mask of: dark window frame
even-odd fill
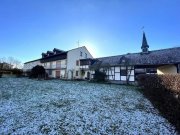
[[[78,76],[79,72],[77,70],[76,72],[76,76]]]
[[[52,75],[52,70],[49,70],[48,74],[49,72],[49,75]]]
[[[76,66],[79,66],[79,60],[76,60]]]
[[[81,58],[83,53],[81,50],[80,53]]]
[[[123,76],[127,76],[127,68],[125,69],[120,69],[120,75]]]

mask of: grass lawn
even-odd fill
[[[38,81],[25,78],[0,78],[0,134],[67,134],[71,135],[76,134],[84,134],[88,135],[93,134],[143,134],[177,134],[174,128],[167,120],[160,116],[158,112],[151,104],[135,87],[131,87],[119,85],[115,85],[97,84],[85,82],[76,82],[56,80]]]

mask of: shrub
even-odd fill
[[[170,90],[178,93],[180,92],[180,74],[172,75],[168,74],[166,75],[140,75],[138,76],[138,80],[139,84],[145,87],[152,88],[156,88],[154,89],[158,88]]]
[[[0,79],[2,76],[2,72],[0,72]]]
[[[30,77],[31,75],[31,70],[27,70],[29,71],[25,71],[24,74],[25,76]]]
[[[85,72],[83,68],[80,73],[81,73],[81,76],[84,76],[85,74]]]
[[[31,71],[30,78],[44,78],[46,73],[44,67],[42,66],[36,65],[38,66],[33,67]]]
[[[97,82],[105,82],[106,80],[106,74],[105,73],[98,70],[96,70],[94,75],[94,79],[93,80]]]
[[[175,125],[178,130],[180,131],[180,74],[172,75],[168,74],[170,75],[139,75],[138,77],[138,81],[139,85],[143,87],[143,94],[151,101],[154,106],[158,108],[161,114],[168,119],[171,123]]]
[[[12,73],[16,75],[16,77],[18,77],[22,76],[23,72],[21,69],[14,68],[13,70],[12,68]]]

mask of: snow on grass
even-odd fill
[[[76,82],[55,80],[43,81],[39,81],[22,78],[0,78],[0,134],[71,134],[69,135],[78,134],[120,134],[168,134],[177,134],[174,127],[165,119],[159,115],[157,110],[153,108],[151,104],[141,93],[137,91],[135,87],[131,87],[116,85],[97,84],[85,82]]]

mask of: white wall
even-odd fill
[[[71,74],[70,70],[71,70],[75,71],[73,73],[73,77],[79,78],[81,77],[80,75],[80,63],[79,61],[79,66],[76,66],[76,61],[81,59],[85,59],[86,57],[85,53],[87,54],[87,58],[93,58],[91,54],[89,52],[85,46],[81,47],[78,48],[74,49],[73,49],[69,51],[68,50],[67,57],[67,65],[68,79],[71,79],[71,75],[69,74]],[[79,72],[79,76],[76,76],[76,71],[77,71]],[[82,56],[80,56],[80,52],[82,52]]]
[[[27,71],[30,70],[37,65],[42,65],[40,62],[40,60],[36,60],[38,61],[35,61],[27,63],[24,64],[23,71]]]
[[[65,77],[66,70],[60,70],[60,77],[64,77],[63,78]]]
[[[52,75],[49,75],[49,77],[56,78],[56,70],[59,71],[60,71],[60,77],[63,77],[63,79],[66,75],[66,65],[67,67],[66,63],[67,59],[65,59],[61,60],[54,61],[43,63],[44,68],[47,69],[47,73],[49,74],[49,73],[48,69],[52,69]]]
[[[131,66],[125,67],[127,66],[118,66],[114,67],[115,66],[111,67],[107,70],[106,74],[108,77],[107,79],[111,80],[120,81],[126,81],[129,75],[129,81],[135,81],[134,70],[134,66],[130,67]],[[121,69],[123,69],[127,70],[128,74],[124,76],[121,74]],[[102,67],[100,70],[101,71],[103,71]],[[91,71],[91,74],[95,73]],[[92,77],[91,78],[92,80]]]

